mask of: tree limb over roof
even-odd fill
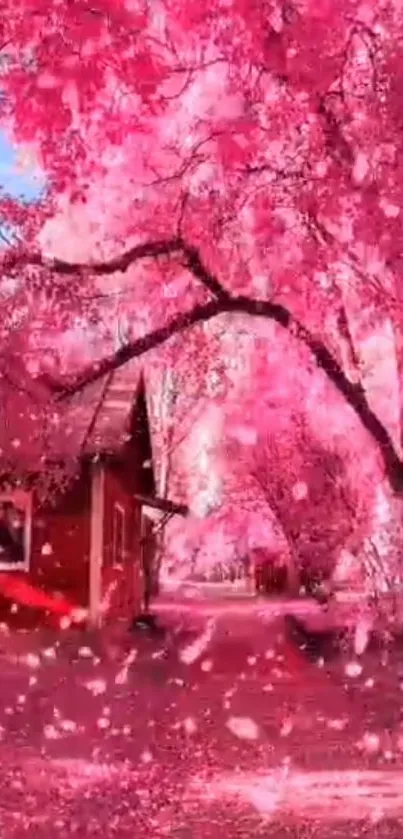
[[[38,253],[25,253],[20,250],[9,250],[2,259],[2,265],[5,271],[20,270],[22,266],[36,265],[56,274],[87,277],[92,274],[105,275],[125,270],[142,259],[163,257],[181,257],[190,272],[213,297],[208,302],[196,304],[190,311],[178,313],[164,325],[153,330],[144,336],[128,342],[114,353],[95,363],[89,365],[74,379],[63,382],[51,382],[48,378],[46,384],[60,401],[77,392],[133,359],[162,344],[171,337],[198,323],[205,322],[224,313],[235,313],[274,320],[297,341],[309,350],[318,368],[322,370],[354,412],[377,446],[384,463],[385,471],[391,486],[397,491],[403,491],[403,464],[396,451],[390,435],[369,404],[361,382],[351,382],[324,343],[315,336],[282,304],[278,304],[266,299],[257,299],[242,295],[232,295],[204,263],[199,250],[179,237],[142,243],[109,260],[84,264],[70,263],[56,259],[49,259]]]

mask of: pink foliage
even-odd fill
[[[304,561],[333,562],[343,543],[358,529],[355,550],[379,520],[373,486],[383,486],[391,509],[381,525],[389,534],[400,525],[400,513],[391,498],[402,489],[401,432],[402,310],[400,284],[402,173],[400,100],[402,13],[397,0],[363,4],[355,0],[281,3],[209,0],[201,6],[187,0],[153,4],[100,0],[95,5],[5,0],[1,24],[3,124],[16,142],[33,151],[48,179],[45,199],[30,208],[2,196],[1,217],[20,237],[4,254],[1,339],[7,409],[25,427],[23,461],[39,463],[53,436],[48,417],[56,424],[59,407],[49,413],[36,391],[41,372],[76,391],[120,364],[115,351],[119,324],[125,320],[124,339],[133,357],[152,350],[143,360],[150,379],[166,368],[174,371],[178,396],[174,411],[171,486],[199,512],[173,543],[173,552],[188,555],[213,533],[216,552],[233,554],[245,529],[252,543],[270,538],[262,522],[273,521],[281,543],[296,546]],[[11,357],[30,373],[28,385],[7,381]],[[167,455],[166,420],[161,421],[155,440],[157,466]],[[13,439],[6,435],[2,446],[6,462],[14,462]],[[309,491],[296,502],[292,486],[306,484]],[[300,534],[290,533],[287,516]],[[203,544],[212,564],[213,549]]]

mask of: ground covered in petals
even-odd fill
[[[403,650],[367,650],[358,661],[345,652],[324,661],[310,661],[285,635],[283,620],[221,614],[207,618],[196,611],[180,618],[165,611],[166,636],[152,637],[139,631],[131,634],[118,628],[98,634],[75,632],[1,633],[2,674],[0,719],[1,729],[0,834],[3,839],[66,837],[171,837],[199,839],[247,837],[340,839],[346,835],[383,839],[402,836],[403,724],[401,709],[400,669],[403,675]]]

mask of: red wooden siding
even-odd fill
[[[52,596],[60,596],[75,606],[88,607],[89,587],[90,498],[90,483],[88,469],[84,469],[66,493],[61,496],[55,505],[40,506],[34,496],[32,505],[31,546],[29,571],[15,572],[10,569],[15,580],[25,580],[34,587],[32,606],[14,604],[7,596],[0,596],[0,618],[17,626],[29,627],[48,620],[42,606],[35,607],[35,591],[42,591]],[[58,618],[49,617],[52,623]]]
[[[133,493],[151,494],[153,490],[152,468],[144,467],[144,462],[151,462],[151,450],[149,437],[144,422],[144,418],[140,417],[141,422],[134,421],[133,436],[127,443],[119,459],[105,467],[104,494],[104,566],[102,576],[103,595],[106,601],[106,619],[132,618],[142,610],[144,591],[144,578],[142,566],[141,527],[141,506],[133,497]],[[125,544],[123,568],[113,567],[114,529],[114,508],[117,503],[125,512]],[[148,545],[148,562],[152,562],[151,554],[152,548]]]
[[[124,479],[124,469],[121,465],[109,466],[105,467],[104,490],[104,545],[102,579],[102,595],[106,618],[115,620],[121,618],[130,619],[141,610],[143,594],[143,581],[140,562],[140,507],[134,500]],[[122,534],[117,533],[117,525],[119,528],[120,510],[124,511],[124,525]]]
[[[84,607],[88,607],[89,586],[90,518],[90,477],[88,468],[84,468],[80,476],[54,506],[39,507],[34,504],[32,527],[30,578],[47,590],[59,592],[76,604]],[[49,545],[52,553],[43,552],[44,545]]]

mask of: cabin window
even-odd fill
[[[14,492],[0,494],[0,570],[28,570],[29,566],[31,539],[32,513],[32,498],[30,493],[16,491]]]
[[[119,504],[115,502],[113,510],[113,531],[112,554],[112,562],[114,566],[119,565],[123,565],[124,561],[125,547],[125,534],[126,530],[125,523],[125,509]]]

